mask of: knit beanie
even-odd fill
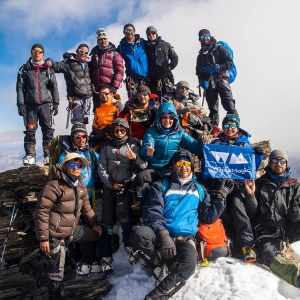
[[[135,31],[135,26],[133,24],[129,23],[127,23],[126,25],[125,23],[123,30],[123,34],[125,32],[125,28],[129,26],[133,28]]]
[[[272,158],[279,157],[281,157],[287,160],[288,162],[288,157],[287,153],[281,150],[274,150],[270,153],[269,158],[269,162],[270,162]]]
[[[192,171],[194,171],[194,162],[192,156],[192,155],[189,151],[185,150],[178,150],[172,157],[170,161],[170,166],[172,166],[177,162],[181,160],[187,161],[191,162],[192,166]]]
[[[201,29],[199,32],[198,36],[200,36],[206,34],[211,34],[209,30],[205,29]]]
[[[222,127],[229,121],[235,122],[236,123],[238,128],[240,128],[240,121],[239,117],[235,114],[227,114],[223,120],[222,123]]]
[[[151,93],[150,89],[145,85],[140,85],[142,86],[138,86],[137,89],[137,94],[141,93],[146,92],[150,95]]]
[[[151,32],[155,32],[157,35],[157,30],[154,26],[150,26],[146,29],[146,33],[147,35]]]
[[[83,124],[79,122],[75,122],[77,123],[74,123],[71,129],[71,135],[76,132],[82,132],[86,134],[87,134],[86,126]]]
[[[185,87],[189,89],[189,83],[186,81],[182,81],[184,80],[180,81],[176,84],[177,89],[178,88],[183,87]]]
[[[44,47],[40,44],[36,43],[38,44],[34,44],[31,48],[31,52],[32,52],[34,48],[40,48],[44,53]]]
[[[101,39],[105,38],[108,39],[108,36],[105,29],[103,28],[99,28],[96,33],[97,35],[97,42],[100,38]]]

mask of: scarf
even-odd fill
[[[45,61],[42,59],[43,60],[36,62],[38,61],[33,60],[33,58],[31,58],[30,62],[34,67],[38,67],[39,66],[44,65]]]
[[[279,186],[285,181],[286,181],[289,176],[290,178],[291,172],[291,171],[289,167],[287,168],[284,174],[278,175],[272,172],[268,165],[267,167],[266,165],[265,170],[267,175],[271,182]]]
[[[191,181],[193,177],[193,172],[191,172],[190,175],[185,178],[183,178],[178,175],[178,178],[181,185],[183,185]]]

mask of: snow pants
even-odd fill
[[[53,138],[53,134],[54,130],[52,127],[52,116],[51,112],[50,103],[44,103],[42,104],[26,104],[26,117],[24,117],[24,124],[26,127],[26,131],[24,131],[25,136],[24,139],[24,148],[26,155],[31,155],[35,157],[36,155],[36,140],[35,135],[38,128],[38,121],[41,128],[43,141],[42,143],[44,155],[46,158],[49,154],[49,143]]]
[[[165,295],[169,295],[168,298],[158,298],[161,299],[167,299],[174,294],[170,292],[173,290],[178,291],[185,283],[195,270],[197,262],[197,253],[194,243],[179,241],[180,240],[175,241],[177,256],[166,262],[159,254],[159,243],[153,230],[147,226],[140,226],[135,229],[131,236],[131,241],[134,251],[138,251],[139,255],[146,261],[152,270],[157,267],[161,267],[164,263],[168,266],[169,273],[160,283],[154,291],[157,291],[157,294]],[[190,237],[194,242],[194,237]]]
[[[101,239],[100,238],[99,234],[88,227],[83,225],[79,225],[74,235],[72,240],[65,239],[64,243],[67,244],[70,242],[76,242],[80,243],[85,242],[83,249],[81,262],[87,264],[92,264],[95,260],[96,253],[95,251],[97,240]],[[55,281],[62,281],[64,276],[64,270],[59,270],[59,266],[61,255],[61,250],[56,253],[51,255],[51,259],[48,255],[47,260],[48,264],[47,269],[48,275],[50,280]],[[57,238],[50,238],[50,249],[52,250],[58,246],[61,240]]]

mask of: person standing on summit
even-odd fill
[[[178,62],[178,56],[171,45],[167,42],[162,39],[157,33],[157,29],[153,26],[149,26],[146,30],[148,40],[146,48],[146,51],[149,64],[149,69],[150,87],[151,93],[158,95],[160,99],[164,95],[168,92],[166,89],[166,85],[168,85],[168,80],[173,86],[174,82],[174,78],[171,71],[177,66]]]
[[[117,50],[121,55],[125,62],[126,71],[125,69],[126,77],[125,82],[128,95],[128,100],[135,96],[138,86],[145,85],[149,87],[150,86],[150,82],[148,77],[149,73],[149,66],[147,57],[146,52],[146,47],[147,41],[140,37],[140,35],[136,33],[135,28],[133,24],[128,23],[124,27],[123,34],[124,32],[124,38],[122,38],[118,47],[117,46]]]
[[[52,116],[56,116],[58,112],[59,98],[58,87],[55,75],[52,69],[48,69],[44,64],[44,47],[40,44],[34,44],[31,49],[31,56],[27,62],[19,69],[16,86],[17,96],[18,115],[23,116],[25,128],[24,147],[26,155],[23,159],[23,165],[28,166],[35,165],[36,161],[36,140],[35,136],[38,126],[38,121],[42,131],[43,140],[44,164],[49,165],[49,142],[53,139]]]
[[[99,28],[96,33],[97,33],[97,45],[90,51],[91,59],[89,64],[91,75],[91,79],[93,90],[93,101],[94,105],[93,112],[100,106],[99,95],[99,86],[103,84],[108,85],[112,87],[115,93],[117,92],[123,79],[124,69],[123,60],[121,56],[116,50],[115,45],[109,42],[108,36],[105,29]]]
[[[219,126],[219,110],[218,95],[220,96],[222,105],[227,112],[227,114],[232,114],[239,115],[235,107],[235,101],[232,94],[231,88],[228,82],[230,75],[228,71],[234,64],[230,54],[222,45],[218,44],[215,38],[211,36],[210,30],[205,29],[201,29],[198,34],[201,47],[197,58],[196,73],[197,74],[200,86],[205,90],[206,99],[210,112],[209,117],[211,118],[213,125]]]

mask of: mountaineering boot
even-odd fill
[[[48,156],[43,158],[45,159],[43,160],[44,166],[49,166],[49,164],[50,156],[48,154]]]
[[[30,155],[26,155],[23,159],[23,162],[24,166],[31,166],[36,164],[36,160],[34,156]]]
[[[242,250],[244,257],[246,263],[255,263],[256,261],[256,254],[255,252],[251,247],[247,246],[246,247],[242,247]]]
[[[219,124],[219,114],[217,113],[211,116],[213,117],[211,117],[212,123],[211,121],[212,125],[216,126],[217,128]]]
[[[152,268],[152,272],[154,276],[155,282],[155,286],[157,287],[163,279],[167,276],[168,272],[168,270],[166,264],[161,265],[163,266],[158,266],[153,269]]]
[[[48,288],[49,300],[59,300],[63,299],[61,295],[62,291],[64,287],[63,282],[61,281],[56,281],[50,280],[48,283]]]
[[[77,274],[82,276],[87,275],[90,273],[91,269],[91,265],[82,263],[83,264],[79,264],[77,269],[76,272]]]
[[[100,262],[101,266],[102,273],[103,272],[113,271],[114,270],[113,263],[113,258],[111,257],[103,257]]]
[[[136,263],[138,261],[138,257],[139,258],[137,253],[134,253],[133,248],[131,247],[125,247],[125,250],[127,254],[129,262],[132,264]]]
[[[102,267],[101,263],[100,263],[96,261],[91,265],[90,273],[98,273],[102,271]]]

